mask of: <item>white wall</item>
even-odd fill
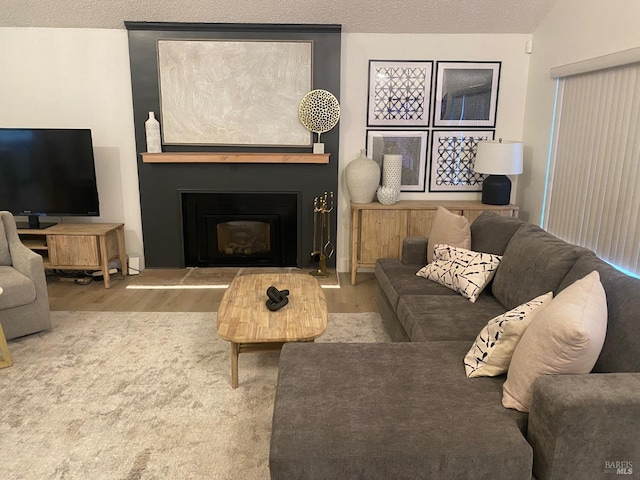
[[[343,34],[342,42],[341,100],[340,182],[340,201],[338,207],[337,267],[339,271],[348,271],[350,232],[350,213],[349,198],[344,179],[344,169],[348,163],[358,157],[360,150],[366,147],[366,124],[368,85],[368,63],[369,59],[382,60],[434,60],[434,70],[436,60],[502,61],[496,130],[496,137],[512,140],[522,140],[526,86],[530,56],[525,53],[525,43],[531,39],[530,35],[513,34],[491,35],[486,34],[464,35],[441,35]],[[401,192],[401,199],[427,199],[431,200],[450,199],[480,200],[480,193],[429,193],[427,184],[425,193]],[[517,179],[513,187],[513,196],[519,188]]]
[[[544,193],[556,82],[549,77],[550,68],[640,46],[640,35],[638,27],[640,20],[640,2],[636,0],[617,0],[613,2],[598,0],[558,0],[558,2],[540,24],[534,33],[528,87],[523,139],[525,148],[524,173],[519,178],[519,187],[517,193],[517,202],[521,207],[521,217],[534,223],[540,223]]]
[[[0,28],[0,63],[4,72],[0,77],[0,126],[92,128],[94,140],[99,193],[101,202],[101,216],[92,221],[125,222],[127,253],[139,255],[143,252],[136,155],[135,147],[127,34],[126,30],[15,28]],[[337,264],[340,271],[348,271],[350,223],[348,194],[343,179],[344,168],[365,147],[368,70],[368,59],[408,60],[473,60],[502,61],[496,132],[497,136],[513,140],[522,139],[526,86],[530,56],[524,53],[525,43],[532,38],[528,35],[412,35],[343,34],[342,45],[341,127],[340,174],[338,217]],[[453,194],[449,193],[425,193],[402,193],[402,199],[480,199],[480,193]],[[518,180],[514,185],[514,195],[518,190]]]
[[[125,223],[126,250],[129,255],[142,254],[143,248],[134,132],[127,32],[122,30],[14,28],[0,28],[0,63],[2,70],[0,77],[0,127],[88,128],[92,130],[101,213],[100,217],[67,218],[55,219],[61,221],[87,221]]]

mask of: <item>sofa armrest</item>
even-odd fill
[[[640,467],[640,373],[609,373],[605,374],[561,375],[542,376],[534,382],[532,407],[529,416],[527,437],[534,451],[533,472],[537,480],[558,479],[569,480],[591,478],[604,478],[603,473],[627,473]]]
[[[405,237],[403,240],[401,259],[403,263],[413,265],[427,265],[427,252],[428,238],[424,237]]]

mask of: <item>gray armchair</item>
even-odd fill
[[[4,211],[0,211],[0,286],[3,290],[0,300],[0,322],[7,339],[19,337],[51,328],[49,304],[46,280],[42,257],[23,245],[17,233],[16,223],[11,213]]]

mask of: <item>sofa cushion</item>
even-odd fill
[[[35,286],[32,280],[12,267],[8,266],[0,266],[0,284],[3,288],[3,292],[0,296],[0,309],[6,309],[31,303],[36,300],[36,291]]]
[[[500,480],[531,479],[532,452],[523,435],[527,416],[500,406],[502,378],[467,379],[460,359],[468,348],[468,342],[439,342],[434,344],[415,343],[355,344],[285,344],[281,353],[271,435],[270,470],[272,480],[301,478],[310,479],[360,478],[364,479],[467,478]]]
[[[431,263],[433,259],[434,248],[438,244],[444,244],[467,249],[471,249],[471,233],[468,220],[463,216],[455,214],[442,207],[439,206],[434,217],[428,239],[427,256],[427,263]]]
[[[422,266],[418,265],[405,265],[401,261],[394,259],[377,259],[375,266],[375,276],[379,286],[386,296],[392,308],[396,310],[399,298],[403,295],[430,295],[434,294],[439,295],[458,295],[457,293],[435,282],[425,280],[416,277],[416,271]]]
[[[471,250],[499,255],[503,255],[510,240],[515,233],[525,222],[515,217],[503,217],[494,212],[485,211],[476,218],[470,227],[471,233]]]
[[[598,272],[594,271],[565,289],[533,319],[515,350],[512,359],[504,386],[503,405],[508,408],[513,408],[527,413],[531,405],[533,393],[532,388],[534,381],[542,375],[561,374],[583,374],[591,372],[603,347],[607,324],[607,310],[605,293],[599,278]]]
[[[468,377],[494,376],[506,373],[508,369],[513,353],[521,337],[535,315],[539,314],[542,307],[551,301],[553,294],[549,292],[491,319],[478,335],[464,360],[465,368]]]
[[[493,280],[492,291],[494,295],[507,309],[511,309],[531,299],[550,291],[557,295],[561,282],[578,259],[583,255],[592,254],[590,250],[567,243],[532,224],[524,224],[515,233],[508,244],[499,268]]]
[[[406,332],[410,340],[416,342],[458,340],[467,341],[467,348],[476,337],[479,330],[486,324],[488,320],[504,312],[504,308],[492,295],[482,294],[474,304],[459,295],[404,295],[398,303],[397,314],[398,320]],[[462,356],[459,360],[462,366]]]
[[[640,280],[629,276],[617,270],[594,255],[589,255],[580,258],[560,285],[560,291],[594,270],[599,271],[600,279],[606,293],[608,318],[606,335],[604,345],[593,371],[602,373],[611,372],[640,372],[640,355],[638,349],[640,341]]]
[[[416,274],[445,286],[461,294],[473,303],[493,277],[500,263],[501,256],[468,250],[447,245],[435,245],[433,262],[420,269]]]

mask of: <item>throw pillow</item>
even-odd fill
[[[542,307],[548,304],[553,297],[553,293],[549,292],[491,319],[479,334],[464,359],[464,364],[467,377],[496,376],[507,372],[513,353],[520,339],[533,318],[542,311]]]
[[[429,234],[427,250],[427,262],[432,263],[435,245],[440,244],[444,244],[467,249],[471,249],[471,232],[468,220],[463,216],[455,214],[442,207],[438,207],[432,223],[431,230]]]
[[[449,245],[436,245],[434,251],[434,261],[421,269],[415,274],[436,282],[457,292],[474,303],[482,291],[493,277],[502,257],[496,255],[472,251],[467,249],[454,247]]]
[[[515,349],[503,388],[503,406],[525,412],[529,411],[532,401],[532,385],[539,376],[553,374],[585,374],[591,371],[597,360],[604,343],[607,326],[607,312],[606,295],[597,271],[594,271],[559,293],[540,314],[535,316]]]

